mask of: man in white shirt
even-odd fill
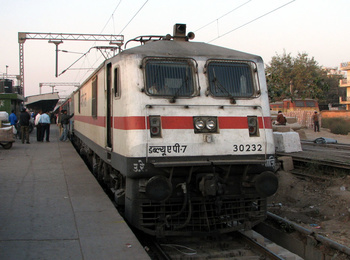
[[[42,113],[41,109],[37,114],[35,118],[35,119],[34,123],[37,130],[36,133],[37,133],[36,137],[37,135],[37,141],[42,141],[41,137],[42,133],[41,124],[39,124],[39,120]]]
[[[41,123],[41,132],[42,130],[41,137],[41,141],[45,140],[44,139],[45,133],[46,135],[46,142],[51,142],[49,141],[50,129],[50,116],[49,116],[47,111],[46,111],[40,116],[39,123],[40,125]]]

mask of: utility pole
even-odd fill
[[[55,77],[58,77],[58,45],[64,42],[62,41],[51,41],[50,39],[49,43],[54,43],[56,46],[56,60],[55,73]]]

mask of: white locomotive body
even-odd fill
[[[159,236],[223,233],[241,229],[248,229],[266,218],[266,198],[276,192],[278,181],[274,174],[274,146],[263,60],[258,56],[199,42],[189,42],[184,32],[184,25],[175,25],[174,36],[155,41],[149,41],[143,45],[125,50],[102,64],[82,85],[74,94],[74,124],[73,139],[84,153],[96,176],[107,183],[114,192],[117,204],[125,207],[125,217],[134,226],[147,233]],[[180,37],[176,32],[180,28]]]

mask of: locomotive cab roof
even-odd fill
[[[131,41],[137,41],[143,43],[143,45],[124,50],[121,54],[128,55],[133,55],[133,54],[145,56],[184,57],[204,56],[210,59],[222,58],[240,60],[252,60],[257,62],[262,61],[260,56],[242,52],[201,42],[190,42],[188,41],[194,38],[194,33],[191,32],[186,35],[186,24],[175,24],[174,29],[173,36],[169,35],[163,36],[140,36],[127,42],[125,46]]]
[[[218,58],[246,60],[253,60],[257,62],[262,61],[260,56],[250,54],[222,47],[201,42],[196,42],[174,41],[161,40],[159,41],[153,41],[141,46],[136,47],[125,50],[120,55],[132,55],[157,56],[180,57],[188,57],[203,56],[214,59]],[[171,49],[171,52],[168,51]]]
[[[174,27],[174,36],[167,35],[165,36],[140,36],[128,41],[125,45],[126,47],[129,42],[134,40],[141,43],[142,45],[123,50],[117,55],[103,62],[83,83],[83,84],[87,81],[106,64],[111,60],[115,58],[120,59],[127,56],[137,56],[141,59],[145,57],[167,57],[171,58],[196,57],[205,57],[206,60],[216,60],[214,59],[252,61],[258,63],[264,63],[260,56],[239,51],[202,42],[194,42],[189,40],[195,38],[193,33],[186,34],[184,27],[184,24],[176,24]],[[177,30],[179,28],[182,30]]]

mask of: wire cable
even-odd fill
[[[82,54],[82,56],[78,59],[66,69],[63,71],[62,71],[60,75],[64,73],[68,70],[73,70],[71,67],[80,60],[80,59],[85,58],[82,62],[83,66],[85,63],[85,61],[88,61],[87,55],[90,51],[92,48],[96,46],[96,42],[95,42],[86,53]],[[115,31],[114,19],[114,15],[120,5],[122,1],[123,0],[120,0],[111,15],[107,21],[105,25],[100,32],[100,34],[103,33],[103,32],[111,20],[112,18],[114,31]],[[83,80],[89,72],[92,69],[87,69],[85,73],[81,78],[80,76],[81,80],[79,82]],[[93,65],[87,67],[93,68],[94,65],[99,61],[101,57],[97,58],[96,56],[96,60],[93,64]],[[76,81],[80,74],[80,72],[76,75]]]
[[[215,22],[231,13],[238,9],[247,4],[251,1],[253,0],[250,0],[237,7],[227,13],[207,24],[194,31],[195,32],[197,32],[202,29]]]
[[[125,26],[121,31],[119,34],[123,34],[122,33],[124,30],[131,22],[138,14],[143,8],[147,3],[149,1],[147,0],[146,1],[136,13],[131,19]]]
[[[147,3],[149,1],[147,0],[146,1],[136,13],[131,19],[125,26],[121,31],[119,34],[121,34],[125,29],[132,21],[138,14],[143,8]],[[118,4],[114,10],[111,16],[108,20],[107,22],[101,31],[101,33],[102,33],[112,18],[114,24],[114,14],[117,10],[121,3],[121,0],[120,0]],[[101,56],[99,58],[95,57],[96,60],[95,61],[90,67],[94,67],[95,64],[100,60]],[[89,72],[89,70],[87,70],[83,76],[80,78],[83,80]],[[88,52],[83,55],[80,59],[84,57],[86,58],[84,60],[87,60],[87,55],[86,55],[90,50]],[[96,43],[92,45],[95,46],[96,44]],[[65,71],[61,73],[61,74],[65,72]],[[84,64],[85,61],[83,61]],[[72,63],[71,67],[73,65]],[[70,68],[69,66],[68,70]],[[115,28],[114,29],[115,31]]]
[[[232,33],[232,32],[237,30],[255,21],[272,13],[288,5],[297,0],[293,0],[283,5],[268,12],[248,22],[229,31],[224,34],[213,39],[207,42],[208,43],[209,43],[217,39],[227,35],[228,34]]]
[[[110,17],[101,31],[100,34],[102,33],[110,21],[112,18],[114,23],[114,16],[113,16],[116,11],[121,3],[123,1],[121,0],[120,0],[118,4],[112,13]],[[113,25],[114,27],[114,24]]]

